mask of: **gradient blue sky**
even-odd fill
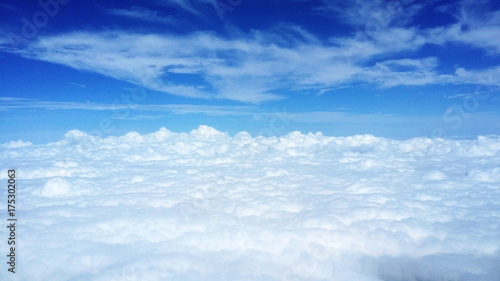
[[[415,137],[473,138],[479,135],[500,134],[500,4],[496,1],[369,1],[302,0],[288,1],[213,0],[95,1],[67,0],[16,1],[0,3],[0,126],[2,143],[20,139],[37,143],[58,140],[69,130],[76,129],[98,136],[120,135],[130,131],[146,133],[165,127],[172,131],[188,131],[204,124],[229,133],[247,131],[254,135],[283,135],[295,130],[338,136],[364,134],[401,139]]]

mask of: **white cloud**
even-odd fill
[[[235,92],[222,91],[223,88],[232,85],[231,78],[227,79],[216,72],[209,72],[214,64],[229,65],[234,58],[229,58],[207,55],[209,53],[232,51],[243,57],[255,44],[237,40],[233,41],[220,39],[209,34],[201,33],[183,37],[151,35],[116,33],[91,34],[85,33],[74,33],[68,35],[64,35],[41,39],[31,50],[33,58],[44,60],[69,66],[75,68],[95,72],[154,90],[161,91],[176,95],[200,98],[222,98],[233,99],[248,102],[259,102],[281,98],[280,96],[272,93],[269,85],[263,87],[250,82],[243,84],[241,88],[248,87],[247,94],[243,96]],[[214,93],[208,91],[204,85],[175,84],[175,81],[170,81],[168,75],[170,67],[173,73],[190,73],[200,75],[209,84],[217,84],[222,92]],[[239,68],[233,68],[239,76],[245,73],[238,73]]]
[[[201,16],[201,12],[197,9],[193,3],[197,4],[200,3],[204,3],[206,4],[211,2],[211,0],[200,0],[196,1],[188,0],[157,0],[156,3],[160,5],[171,6],[175,6],[180,8],[188,12],[197,16]]]
[[[312,124],[317,123],[342,125],[346,126],[361,125],[368,127],[380,127],[399,124],[401,126],[406,126],[410,125],[419,127],[423,125],[432,126],[436,126],[441,120],[441,118],[437,116],[402,116],[394,114],[370,113],[361,113],[353,114],[348,112],[330,111],[312,111],[308,112],[289,112],[285,115],[286,119],[292,122]]]
[[[130,116],[122,114],[118,114],[120,115],[115,115],[111,117],[111,119],[122,120],[140,121],[149,120],[156,120],[161,119],[166,117],[162,115],[134,115]]]
[[[368,24],[378,18],[379,28],[362,29],[344,36],[321,39],[299,25],[281,23],[266,31],[254,30],[249,32],[231,31],[228,37],[219,36],[212,32],[202,31],[184,35],[168,34],[148,34],[122,31],[94,32],[76,32],[43,37],[18,54],[26,57],[60,64],[77,69],[94,72],[145,87],[149,89],[186,97],[209,99],[227,99],[250,103],[256,103],[284,99],[291,92],[324,91],[333,87],[341,87],[352,82],[372,83],[382,87],[391,87],[399,85],[421,85],[441,83],[478,83],[476,77],[464,80],[458,75],[439,73],[439,60],[430,66],[426,63],[433,58],[409,58],[408,52],[418,51],[426,44],[443,44],[456,42],[487,50],[493,55],[498,54],[500,33],[498,12],[485,12],[485,18],[473,25],[469,16],[458,16],[455,24],[427,29],[412,26],[412,19],[424,6],[414,1],[393,2],[376,1],[369,5],[361,5],[360,1],[341,5],[335,1],[326,1],[330,9],[344,11],[343,17],[350,18],[353,25]],[[152,20],[160,20],[155,12],[147,9],[136,8],[129,10],[107,10],[111,14]],[[392,69],[406,61],[414,61],[422,64],[403,71]],[[168,4],[194,10],[192,1],[175,1]],[[470,75],[481,72],[469,71]],[[179,76],[192,79],[178,79]]]
[[[295,280],[437,280],[497,280],[500,240],[497,233],[500,226],[499,196],[500,138],[492,136],[468,140],[451,140],[420,138],[400,141],[365,135],[342,137],[328,137],[320,134],[294,132],[282,137],[252,137],[244,131],[233,137],[204,125],[188,133],[174,133],[164,128],[154,133],[142,135],[132,132],[120,137],[96,138],[75,130],[56,143],[22,146],[0,146],[0,154],[17,166],[23,202],[19,240],[23,250],[15,254],[28,270],[18,270],[17,276],[24,280],[145,280]],[[1,170],[0,178],[5,179],[8,172]]]
[[[425,6],[425,1],[415,1],[411,0],[399,1],[385,1],[379,0],[367,2],[360,0],[349,1],[329,0],[323,0],[324,6],[319,9],[321,10],[325,10],[329,12],[334,11],[336,15],[342,19],[342,22],[357,26],[361,26],[365,28],[367,32],[384,29],[391,26],[401,26],[410,23],[415,15]]]
[[[115,8],[102,11],[107,14],[118,16],[125,17],[132,19],[147,21],[156,23],[169,24],[169,25],[176,24],[176,22],[173,18],[161,15],[156,11],[143,7],[133,7],[129,9],[121,9]]]
[[[251,38],[229,39],[219,38],[209,33],[199,33],[180,37],[172,35],[167,36],[138,34],[108,33],[99,34],[75,33],[43,38],[31,47],[29,57],[65,65],[78,69],[95,72],[146,87],[146,88],[183,96],[201,98],[223,98],[255,103],[284,98],[275,91],[285,88],[298,90],[327,88],[347,82],[363,70],[357,63],[368,57],[386,52],[388,48],[415,48],[409,42],[398,47],[393,44],[382,46],[372,46],[373,51],[365,55],[366,49],[350,50],[349,42],[339,47],[318,44],[314,38],[309,35],[304,35],[305,42],[297,42],[292,47],[281,47],[268,42],[269,34],[255,33]],[[169,79],[169,73],[180,73],[198,75],[205,81],[206,85],[178,85]],[[413,41],[412,35],[404,35],[405,31],[394,31],[404,42],[408,40]],[[215,87],[215,91],[209,91],[207,87]]]
[[[32,143],[28,141],[25,141],[19,140],[17,141],[11,141],[5,144],[2,145],[6,147],[7,148],[15,148],[27,146],[32,145]]]
[[[461,1],[457,3],[458,7],[456,12],[450,11],[455,17],[457,22],[448,26],[439,27],[425,31],[427,34],[427,39],[429,43],[444,44],[449,42],[465,44],[474,47],[486,50],[493,56],[500,54],[500,10],[491,10],[491,5],[490,1]]]
[[[220,116],[231,115],[235,116],[256,115],[263,113],[257,106],[248,105],[236,106],[208,105],[176,104],[153,104],[125,103],[119,100],[115,103],[111,104],[97,103],[43,101],[32,99],[5,97],[0,97],[0,111],[27,109],[58,110],[78,110],[101,111],[106,111],[117,112],[115,118],[119,119],[128,118],[149,119],[157,117],[149,115],[127,116],[123,116],[129,114],[123,114],[132,110],[141,112],[145,111],[152,112],[164,112],[181,115],[188,114],[201,114],[213,116]]]
[[[426,31],[428,33],[427,38],[428,43],[443,44],[451,42],[465,44],[474,47],[487,50],[492,55],[498,55],[500,52],[500,24],[481,26],[465,26],[461,23],[457,23],[446,27],[440,27]]]
[[[480,83],[481,85],[500,86],[500,66],[490,68],[481,70],[466,70],[462,68],[458,68],[455,73],[458,80],[465,82],[471,83],[472,84],[476,83]]]
[[[437,58],[426,58],[414,60],[414,59],[389,60],[376,63],[373,67],[367,68],[365,75],[368,80],[372,80],[376,83],[384,87],[391,87],[399,85],[421,85],[434,84],[448,81],[444,81],[450,76],[439,75],[435,69],[438,65]]]
[[[55,197],[64,196],[68,195],[71,191],[71,184],[66,180],[62,178],[52,178],[45,183],[44,188],[40,190],[39,195],[46,197]]]

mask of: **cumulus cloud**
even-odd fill
[[[9,148],[15,148],[27,146],[32,145],[32,143],[28,141],[25,141],[20,140],[16,141],[11,141],[5,144],[3,144],[4,147]]]
[[[41,189],[39,193],[41,196],[50,197],[64,196],[69,194],[70,193],[71,185],[68,181],[62,178],[54,178],[47,181],[44,186],[43,189]]]
[[[395,140],[366,135],[343,137],[329,137],[322,134],[294,132],[282,137],[253,137],[244,131],[232,136],[208,126],[201,126],[187,133],[174,133],[165,128],[149,134],[130,132],[122,136],[102,138],[93,137],[77,130],[70,131],[59,142],[37,145],[0,145],[0,154],[17,166],[23,203],[19,238],[23,246],[18,258],[25,263],[17,274],[22,280],[163,280],[497,280],[500,255],[499,228],[500,141],[499,136],[481,136],[473,140],[421,139]],[[6,179],[6,170],[1,170],[0,177]]]

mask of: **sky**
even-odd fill
[[[6,198],[16,197],[16,249],[11,250],[4,239],[0,244],[0,280],[277,280],[358,280],[362,281],[459,280],[499,281],[500,267],[500,2],[476,1],[199,0],[103,1],[61,0],[19,1],[9,0],[0,2],[0,180],[4,185],[15,170],[15,194],[3,188],[0,210],[8,210]],[[16,276],[8,272],[7,253],[16,252]],[[12,230],[0,226],[0,237],[10,237]]]
[[[175,132],[186,132],[205,124],[232,135],[245,130],[253,136],[281,136],[296,130],[303,132],[319,132],[333,136],[364,134],[400,139],[432,137],[472,139],[480,135],[495,135],[500,133],[500,4],[496,1],[395,1],[275,0],[271,1],[225,0],[84,1],[72,0],[8,1],[0,3],[0,85],[1,143],[19,140],[41,143],[59,140],[69,131],[75,129],[100,137],[123,135],[128,132],[150,133],[164,127]]]

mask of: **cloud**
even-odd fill
[[[204,4],[212,2],[209,0],[194,1],[188,0],[159,0],[155,2],[159,5],[170,6],[175,6],[180,8],[192,14],[197,16],[201,16],[202,15],[199,10],[195,7],[195,4],[203,3]]]
[[[342,124],[372,126],[382,126],[390,124],[404,124],[421,125],[425,124],[429,126],[437,124],[440,120],[440,116],[432,116],[424,117],[420,116],[416,117],[412,116],[402,116],[394,114],[370,113],[361,113],[353,114],[348,112],[332,111],[311,111],[309,112],[289,112],[285,115],[288,120],[292,122],[307,123],[320,123],[341,125]]]
[[[234,39],[223,39],[209,33],[198,33],[187,36],[131,34],[119,32],[107,32],[98,34],[82,33],[74,33],[42,38],[27,51],[27,57],[61,64],[78,69],[95,72],[154,90],[182,96],[197,98],[222,98],[254,103],[285,98],[277,93],[280,88],[301,90],[329,87],[347,82],[363,68],[350,62],[346,63],[345,57],[337,47],[319,45],[311,43],[298,43],[295,48],[280,47],[270,43],[264,38],[259,37]],[[177,84],[173,74],[194,75],[201,78],[202,82],[198,84]],[[360,56],[358,51],[353,57]]]
[[[174,133],[165,128],[149,134],[129,133],[117,137],[97,138],[76,130],[70,131],[59,142],[37,145],[0,145],[0,153],[12,163],[16,163],[23,196],[22,234],[19,238],[24,250],[15,254],[31,270],[20,270],[16,275],[25,280],[120,280],[126,278],[162,280],[365,280],[497,280],[500,254],[498,192],[500,161],[500,138],[496,136],[481,136],[471,140],[455,140],[420,138],[396,140],[365,135],[331,137],[318,133],[293,132],[283,137],[251,137],[246,131],[230,136],[206,125],[188,132]],[[6,180],[6,169],[0,171],[0,178]]]
[[[27,146],[32,145],[32,143],[28,141],[27,142],[20,140],[16,141],[11,141],[5,144],[3,144],[4,147],[9,148],[15,148]]]
[[[45,183],[44,188],[40,190],[40,195],[46,197],[55,197],[64,196],[70,193],[71,188],[71,184],[66,180],[62,178],[52,178]]]
[[[500,24],[484,26],[472,26],[467,28],[466,29],[462,23],[458,23],[445,27],[439,27],[428,31],[427,41],[430,43],[438,44],[442,45],[450,42],[463,44],[488,51],[492,55],[498,55],[500,52],[499,44]]]
[[[102,11],[107,14],[124,17],[129,18],[135,20],[139,20],[151,22],[171,25],[177,23],[174,19],[170,17],[160,15],[158,11],[156,11],[143,7],[139,7],[135,6],[129,9],[121,9],[115,8]]]
[[[490,55],[495,56],[500,53],[500,10],[492,10],[490,1],[459,1],[456,8],[450,11],[456,18],[457,22],[446,26],[437,27],[426,31],[429,43],[441,44],[450,43],[460,43],[477,48],[486,50]]]
[[[244,106],[201,105],[181,104],[126,104],[119,101],[112,104],[95,103],[67,102],[43,101],[32,99],[5,97],[0,97],[0,111],[27,109],[58,110],[78,110],[122,112],[130,110],[154,112],[165,112],[182,115],[187,114],[202,114],[215,116],[234,115],[251,115],[259,113],[259,109],[255,106],[248,105]]]
[[[486,70],[467,70],[465,66],[457,66],[458,73],[440,73],[440,62],[431,56],[415,58],[415,54],[428,44],[444,45],[457,42],[486,50],[493,56],[500,51],[498,41],[499,19],[498,12],[484,12],[485,19],[476,24],[470,23],[469,16],[457,16],[457,22],[448,25],[424,29],[412,25],[412,19],[423,8],[422,4],[412,1],[394,2],[376,1],[368,5],[363,5],[358,1],[349,4],[326,1],[328,9],[344,11],[344,20],[353,25],[366,24],[378,17],[379,28],[358,29],[339,37],[321,38],[297,24],[280,23],[266,30],[252,30],[244,33],[233,28],[228,37],[213,32],[202,31],[185,34],[158,33],[150,34],[131,31],[80,31],[41,37],[25,49],[16,53],[25,57],[59,64],[81,70],[93,72],[154,90],[180,96],[201,99],[224,99],[256,104],[285,99],[294,93],[313,92],[321,93],[328,89],[342,87],[351,83],[366,83],[381,87],[392,87],[400,85],[458,84],[463,83],[477,84],[479,80],[473,74],[482,75]],[[117,9],[107,11],[112,14],[149,20],[159,20],[157,12],[144,8],[134,8],[129,10]],[[191,9],[193,3],[189,1],[174,1],[169,4]],[[463,67],[470,77],[465,80],[459,74],[465,72],[459,69]]]
[[[81,88],[85,88],[87,86],[84,84],[82,84],[74,82],[69,82],[69,84],[70,84],[77,87]]]
[[[367,78],[384,87],[392,87],[400,85],[424,85],[448,82],[449,75],[439,75],[436,70],[438,63],[437,58],[429,57],[431,58],[415,59],[387,60],[375,64],[375,66],[368,68],[365,73]]]
[[[280,111],[267,109],[263,107],[246,105],[247,106],[172,104],[113,104],[66,102],[54,102],[4,97],[0,97],[0,111],[7,111],[28,109],[49,110],[65,110],[108,111],[111,119],[136,121],[155,120],[165,118],[168,114],[181,115],[194,115],[198,114],[206,116],[249,117],[258,120],[269,119],[271,129],[275,131],[281,131],[281,126],[291,124],[297,125],[322,124],[338,125],[344,127],[361,126],[369,130],[386,126],[409,126],[421,130],[428,127],[436,127],[446,123],[441,124],[441,116],[424,117],[420,116],[403,116],[395,114],[367,113],[351,113],[349,109],[337,109],[333,111],[288,111],[285,107]],[[494,120],[498,119],[488,115],[482,117]],[[260,130],[261,134],[268,134],[268,130]],[[479,119],[470,115],[469,121]],[[420,132],[427,135],[430,130]],[[340,134],[346,134],[343,130]]]
[[[166,116],[160,115],[137,115],[129,116],[125,115],[121,114],[123,115],[118,115],[111,117],[111,119],[122,120],[138,121],[149,120],[156,120],[164,118]]]
[[[457,79],[466,82],[473,84],[478,82],[482,85],[488,86],[500,86],[500,66],[490,68],[481,70],[466,70],[463,68],[458,68],[455,73],[456,73]]]
[[[374,31],[396,26],[402,26],[411,22],[413,18],[421,9],[425,7],[425,1],[384,1],[380,0],[367,2],[361,0],[349,1],[327,0],[323,0],[324,5],[318,10],[323,10],[329,12],[335,12],[338,17],[343,21],[340,22],[363,27],[366,32]]]
[[[244,55],[252,45],[245,42],[224,40],[209,34],[200,33],[182,37],[138,34],[127,34],[120,32],[107,32],[102,34],[75,33],[42,39],[32,47],[30,57],[61,64],[78,69],[95,72],[154,90],[181,96],[197,98],[223,98],[255,103],[282,98],[272,92],[270,86],[260,86],[250,81],[240,86],[244,89],[248,87],[247,94],[243,96],[236,92],[226,91],[213,93],[207,89],[214,84],[218,85],[219,90],[229,87],[233,84],[234,76],[227,78],[211,71],[215,64],[228,65],[236,58],[230,57],[220,57],[216,54],[233,50],[239,57]],[[201,85],[180,83],[170,79],[167,75],[185,73],[201,76],[204,81]]]

